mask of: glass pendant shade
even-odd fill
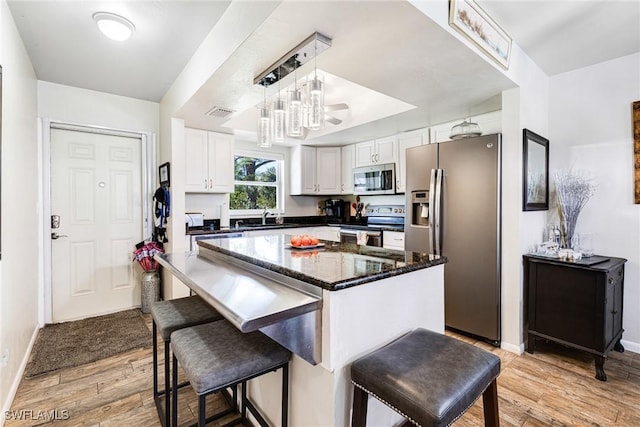
[[[324,93],[323,82],[320,77],[316,75],[308,84],[308,125],[309,129],[316,130],[322,129],[324,126]]]
[[[303,136],[303,108],[301,91],[297,88],[289,91],[288,95],[287,124],[287,135],[294,137],[298,137]]]
[[[450,137],[452,139],[460,139],[474,137],[482,135],[482,133],[478,124],[470,121],[470,118],[452,127]]]
[[[272,146],[271,135],[271,113],[270,109],[265,106],[260,108],[259,107],[258,139],[257,143],[258,147],[264,148],[268,148]]]
[[[285,104],[282,99],[278,98],[273,103],[273,142],[280,143],[285,142]]]

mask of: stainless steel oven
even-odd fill
[[[340,228],[340,242],[343,243],[357,244],[358,237],[358,233],[366,233],[367,237],[367,241],[366,245],[371,246],[382,247],[382,232],[378,230],[357,229],[349,228]]]

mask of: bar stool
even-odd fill
[[[224,319],[221,314],[198,295],[178,299],[156,302],[151,305],[151,312],[153,323],[153,396],[162,426],[166,427],[170,419],[170,367],[170,337],[172,332],[183,328]],[[158,356],[157,342],[158,330],[164,342],[164,390],[159,391],[157,373]],[[165,395],[165,409],[163,413],[161,395]],[[180,387],[187,385],[187,383],[182,383]]]
[[[417,329],[408,333],[391,343],[355,361],[351,367],[351,377],[354,388],[352,427],[361,427],[366,425],[367,399],[369,394],[381,401],[414,424],[420,426],[448,426],[465,413],[482,394],[485,426],[499,426],[499,420],[496,379],[500,371],[500,359],[491,353],[453,338],[423,329]]]
[[[282,426],[287,427],[288,413],[288,365],[291,355],[289,351],[259,331],[243,333],[228,322],[215,322],[178,330],[171,335],[171,345],[173,352],[172,426],[177,427],[177,372],[179,363],[182,367],[193,389],[198,396],[198,427],[204,427],[207,422],[220,418],[224,413],[206,418],[205,400],[207,395],[218,392],[230,387],[242,386],[241,417],[233,423],[241,422],[245,425],[247,408],[262,427],[269,425],[246,395],[246,381],[282,368]]]

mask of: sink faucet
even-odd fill
[[[237,220],[235,223],[235,228],[238,229],[241,223],[242,225],[243,221],[241,220]]]
[[[266,223],[266,218],[268,214],[269,216],[269,211],[265,208],[263,212],[262,213],[262,225],[265,225]]]

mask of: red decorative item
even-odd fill
[[[157,261],[154,260],[154,255],[158,253],[164,253],[164,251],[157,242],[151,242],[140,245],[135,246],[138,247],[134,253],[134,260],[137,260],[140,265],[144,271],[149,271],[156,270],[159,266]]]

